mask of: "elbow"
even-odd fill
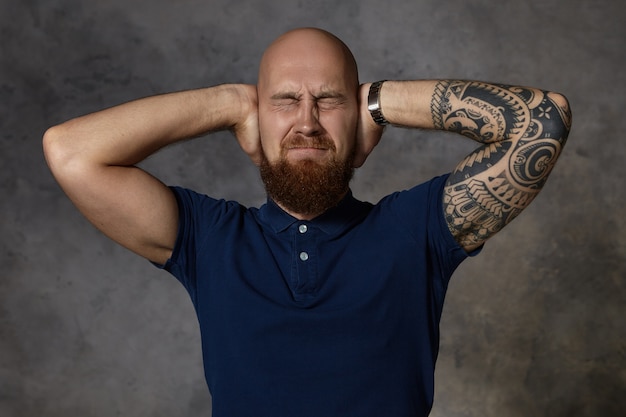
[[[61,124],[47,129],[43,136],[42,145],[45,159],[50,169],[54,172],[57,167],[64,165],[63,160],[68,159],[68,151],[64,145],[63,140],[64,134],[63,136]]]
[[[52,173],[58,180],[65,175],[66,172],[75,167],[78,157],[81,153],[77,145],[77,141],[72,140],[71,135],[64,123],[47,129],[43,136],[42,142],[43,152],[46,162]]]
[[[571,130],[572,118],[571,108],[568,100],[564,95],[554,92],[548,92],[547,97],[552,103],[554,111],[549,119],[544,124],[544,133],[550,137],[559,140],[563,146],[566,142],[570,131]]]

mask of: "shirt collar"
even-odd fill
[[[362,202],[353,197],[351,190],[348,192],[338,204],[312,220],[307,221],[299,220],[287,213],[281,208],[269,197],[267,203],[259,209],[260,218],[272,228],[277,233],[283,232],[295,223],[304,224],[308,224],[317,227],[322,231],[328,234],[334,234],[339,232],[352,223],[359,220],[367,214],[372,206],[370,203]]]

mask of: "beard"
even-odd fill
[[[336,149],[331,139],[324,136],[312,138],[297,136],[287,140],[282,149],[278,161],[270,163],[263,152],[260,168],[260,174],[268,196],[288,211],[305,216],[317,216],[338,204],[347,191],[354,172],[353,164],[354,152],[350,153],[346,160],[341,160],[336,157]],[[320,162],[310,159],[301,160],[292,163],[287,160],[286,154],[288,146],[309,146],[329,149],[332,156],[328,159]]]

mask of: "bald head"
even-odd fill
[[[326,70],[330,74],[332,69],[336,74],[340,72],[346,83],[357,88],[359,83],[357,65],[353,55],[347,46],[336,36],[326,31],[315,28],[300,28],[288,32],[277,38],[266,50],[262,57],[259,69],[259,76],[258,83],[261,88],[271,82],[272,70],[279,67],[299,67],[305,76],[308,71],[319,70]]]

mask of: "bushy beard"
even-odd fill
[[[313,138],[295,137],[288,140],[284,146],[302,145],[323,147],[331,151],[331,157],[324,161],[319,162],[309,159],[300,160],[293,163],[289,162],[286,156],[287,150],[283,147],[278,161],[271,164],[263,153],[260,168],[260,174],[268,195],[271,198],[285,209],[293,213],[308,216],[316,216],[321,214],[338,203],[348,190],[349,184],[354,172],[353,163],[353,153],[344,161],[339,160],[336,156],[334,143],[329,138],[323,136]]]

